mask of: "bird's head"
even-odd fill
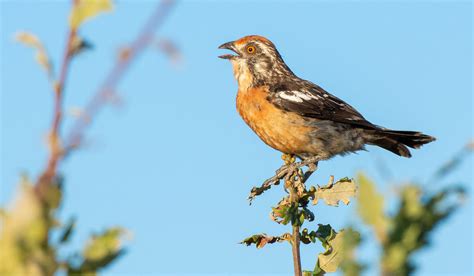
[[[221,49],[227,49],[232,51],[236,54],[228,54],[219,56],[220,58],[230,60],[232,63],[235,77],[239,83],[239,88],[251,87],[255,85],[269,85],[281,80],[281,78],[294,76],[291,71],[284,62],[281,56],[273,43],[269,40],[261,36],[254,35],[241,38],[235,41],[225,43],[218,47]]]

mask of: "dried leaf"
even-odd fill
[[[31,33],[22,31],[23,32],[18,32],[15,36],[16,40],[21,43],[36,50],[35,57],[36,62],[45,70],[48,75],[48,78],[51,80],[53,76],[52,65],[49,59],[47,52],[45,48],[38,37]]]
[[[15,38],[17,41],[22,43],[28,46],[36,48],[41,47],[42,47],[42,45],[40,41],[37,36],[36,36],[31,33],[22,31],[23,32],[18,32],[15,36]]]
[[[313,196],[312,194],[313,200],[313,205],[316,205],[321,198],[327,205],[334,206],[338,206],[340,200],[347,205],[350,203],[350,198],[355,196],[357,189],[355,184],[353,180],[346,178],[344,178],[335,183],[334,184],[332,180],[327,186],[315,189]]]
[[[264,247],[267,244],[272,244],[276,242],[278,242],[289,241],[291,238],[291,234],[287,233],[286,233],[281,236],[270,236],[266,234],[262,233],[264,234],[257,234],[252,236],[245,239],[241,242],[239,243],[249,246],[253,244],[259,249]]]
[[[87,20],[103,12],[109,11],[113,9],[113,5],[111,0],[79,0],[73,7],[70,15],[69,22],[71,29],[78,29],[81,24]]]

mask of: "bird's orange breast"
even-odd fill
[[[267,100],[267,87],[260,87],[258,88],[251,88],[244,90],[239,90],[236,103],[238,111],[243,119],[252,129],[265,143],[273,148],[285,153],[297,154],[300,153],[310,152],[311,143],[309,135],[311,129],[300,115],[290,112],[286,112],[278,108]]]

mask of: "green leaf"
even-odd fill
[[[384,213],[384,199],[382,195],[377,192],[374,183],[370,180],[363,174],[359,174],[357,180],[359,186],[358,199],[358,206],[357,210],[359,215],[363,221],[373,227],[375,233],[378,239],[383,242],[386,238],[389,224],[389,220]]]
[[[122,242],[122,238],[125,233],[125,229],[118,227],[108,229],[104,232],[97,235],[93,235],[85,248],[83,252],[83,257],[87,260],[97,260],[102,259],[108,255],[115,252],[119,251],[121,247]]]
[[[63,229],[63,231],[60,235],[59,241],[60,243],[64,243],[68,242],[74,229],[75,229],[76,222],[76,218],[75,217],[71,217],[68,221]]]
[[[124,254],[125,252],[122,245],[122,241],[127,231],[122,228],[117,227],[108,229],[102,233],[93,235],[86,245],[82,253],[82,262],[78,265],[73,265],[76,263],[74,259],[68,261],[68,274],[77,274],[81,275],[86,274],[95,274],[99,269],[104,268],[120,256]]]
[[[272,207],[272,211],[270,215],[271,219],[276,222],[280,224],[284,224],[286,225],[290,219],[286,219],[287,215],[288,215],[288,211],[290,207],[289,197],[285,197],[278,203],[276,207]]]
[[[361,237],[359,233],[350,227],[344,230],[344,256],[343,261],[340,265],[341,270],[345,276],[356,276],[360,275],[363,270],[365,269],[365,265],[360,264],[356,259],[355,255],[355,251],[361,242]]]
[[[307,208],[306,207],[302,207],[302,211],[304,216],[304,220],[305,219],[311,222],[312,221],[314,220],[315,216],[313,212]]]
[[[334,237],[336,233],[333,229],[330,224],[322,225],[324,224],[319,224],[319,226],[316,232],[316,234],[318,238],[323,244],[323,246],[326,246],[327,245],[327,241],[333,238],[335,238]]]
[[[324,253],[319,254],[317,262],[315,269],[313,273],[320,275],[324,273],[335,272],[340,266],[343,261],[352,253],[353,247],[347,246],[351,244],[346,241],[352,239],[359,234],[352,230],[342,230],[337,234],[332,228],[329,232],[330,234],[326,236],[325,242],[323,244],[326,250]],[[327,234],[327,226],[324,226],[321,232]]]
[[[48,209],[53,211],[60,207],[61,203],[62,203],[63,183],[63,179],[61,176],[57,176],[52,179],[52,181],[45,192],[45,196],[44,194],[45,200],[45,207]]]
[[[304,228],[302,232],[300,234],[300,238],[301,242],[305,244],[314,243],[316,242],[317,234],[318,236],[317,232],[313,231],[309,232],[310,231],[306,228]]]
[[[305,219],[312,221],[314,218],[314,214],[310,210],[305,207],[300,208],[298,203],[294,202],[290,202],[289,197],[285,197],[280,201],[276,207],[272,207],[272,211],[270,215],[271,219],[276,222],[280,224],[286,225],[290,223],[295,226],[299,226],[303,224]]]
[[[386,275],[392,274],[411,275],[415,268],[412,258],[414,253],[428,244],[429,237],[437,226],[457,209],[461,203],[453,200],[455,196],[462,199],[464,195],[464,189],[459,187],[451,186],[434,194],[424,194],[422,188],[413,184],[404,186],[401,192],[401,200],[399,208],[393,218],[393,226],[386,241],[383,245],[382,269]]]
[[[347,205],[349,204],[350,198],[355,196],[357,189],[355,184],[353,180],[346,178],[344,178],[333,184],[333,177],[331,177],[331,181],[327,186],[319,188],[313,189],[314,193],[312,194],[313,200],[313,205],[316,205],[320,200],[324,200],[327,205],[334,206],[338,206],[340,201]]]
[[[71,28],[75,30],[79,28],[82,23],[103,12],[109,11],[113,9],[113,5],[111,0],[79,0],[73,7],[69,19],[69,23]]]
[[[55,252],[50,246],[47,240],[47,235],[53,224],[50,210],[46,208],[46,204],[40,200],[35,192],[33,185],[26,176],[22,176],[17,195],[6,210],[0,221],[0,275],[53,275],[57,268]]]
[[[324,275],[324,272],[320,271],[321,272],[317,273],[313,271],[303,271],[302,275],[305,276],[319,276]]]

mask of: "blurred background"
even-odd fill
[[[178,1],[156,34],[156,41],[171,41],[177,52],[170,57],[153,44],[139,57],[117,89],[122,104],[104,109],[87,132],[84,147],[60,166],[64,178],[64,202],[59,216],[65,219],[74,214],[78,219],[71,247],[82,245],[92,230],[120,224],[131,232],[126,254],[104,271],[104,275],[127,274],[288,274],[292,273],[291,252],[286,243],[259,250],[238,244],[242,239],[253,233],[279,234],[287,230],[268,219],[270,209],[282,196],[281,186],[270,190],[249,206],[246,199],[251,188],[262,183],[281,165],[280,153],[266,146],[244,123],[235,110],[236,85],[229,62],[216,58],[223,52],[217,49],[220,44],[250,34],[264,35],[274,42],[288,65],[298,76],[312,81],[351,104],[374,123],[394,129],[417,130],[437,137],[438,141],[413,152],[413,159],[401,158],[379,148],[368,147],[368,151],[322,162],[309,183],[325,184],[330,174],[340,178],[362,171],[376,181],[378,190],[388,198],[395,195],[400,183],[411,181],[422,183],[428,191],[442,189],[446,185],[462,182],[470,193],[474,179],[472,159],[467,159],[442,183],[431,180],[432,173],[463,147],[473,136],[472,45],[472,2],[465,1]],[[43,169],[47,153],[45,138],[50,122],[52,105],[50,84],[33,59],[31,50],[14,41],[17,31],[30,31],[40,37],[56,67],[60,64],[70,7],[68,1],[1,1],[0,6],[1,163],[0,206],[8,205],[17,190],[19,175],[25,171],[34,179]],[[94,46],[73,60],[64,98],[64,109],[71,111],[86,104],[113,64],[119,48],[133,39],[156,5],[154,1],[116,1],[113,11],[100,16],[82,26],[79,33]],[[473,275],[473,206],[470,196],[460,209],[433,233],[431,246],[416,254],[417,275]],[[359,225],[353,205],[336,208],[321,206],[314,208],[317,223],[329,223],[337,230],[348,224]],[[358,252],[361,261],[369,263],[380,254],[367,232],[361,231],[367,238]],[[302,248],[303,267],[311,269],[322,246],[313,245]],[[67,114],[64,125],[65,133],[75,118]],[[370,266],[365,275],[376,275],[377,266]]]

